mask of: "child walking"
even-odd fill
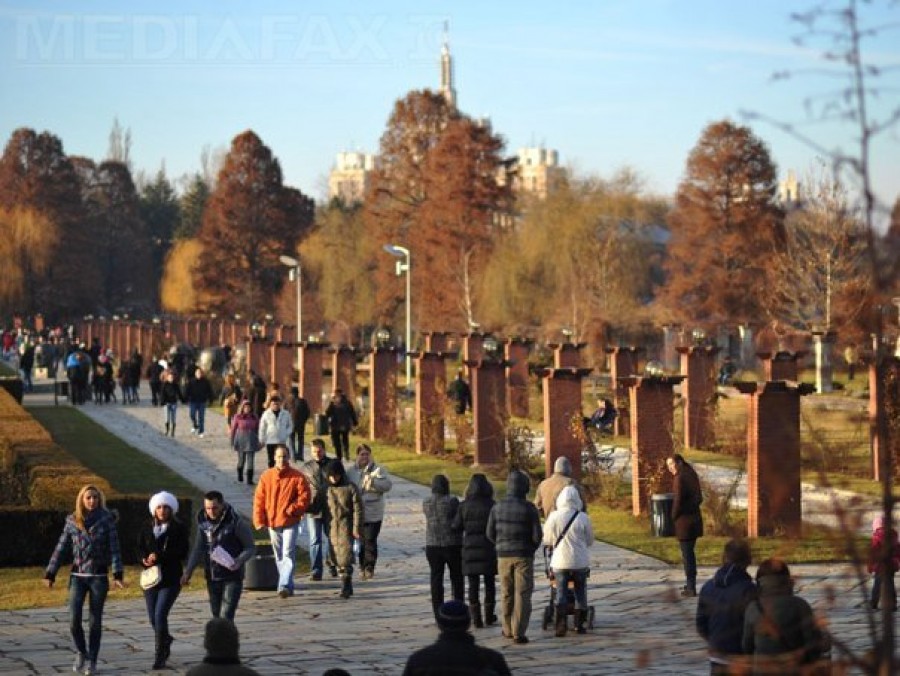
[[[897,598],[893,575],[900,569],[900,544],[897,531],[893,529],[886,531],[883,516],[878,516],[873,521],[872,527],[873,531],[871,543],[868,569],[873,575],[873,583],[870,603],[873,609],[878,609],[881,600],[883,564],[885,555],[885,548],[890,548],[890,569],[887,578],[887,598],[892,610],[896,610],[897,604]]]

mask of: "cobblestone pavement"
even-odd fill
[[[282,600],[271,592],[245,592],[236,619],[241,635],[241,658],[262,674],[320,674],[330,667],[341,667],[353,674],[399,674],[410,652],[433,641],[437,633],[431,616],[421,503],[428,489],[397,478],[389,496],[375,579],[355,582],[355,597],[346,601],[338,598],[339,582],[331,579],[316,583],[299,580],[297,596]],[[498,626],[473,631],[479,643],[502,651],[516,674],[707,674],[705,650],[693,627],[694,600],[680,600],[674,592],[682,582],[680,568],[598,542],[593,546],[589,598],[596,611],[595,626],[587,635],[559,639],[541,628],[541,615],[550,598],[540,553],[536,560],[536,581],[528,645],[514,645],[502,637]],[[84,405],[83,412],[144,452],[164,462],[203,489],[220,489],[237,508],[249,510],[252,491],[234,480],[234,459],[227,444],[223,419],[210,412],[205,439],[190,435],[186,407],[180,408],[177,438],[163,437],[161,413],[145,402],[136,407]],[[62,607],[0,613],[0,674],[46,674],[70,672],[71,652],[66,610]],[[839,638],[855,649],[864,648],[869,633],[859,583],[851,568],[843,565],[805,565],[796,567],[800,593],[826,618]],[[151,633],[141,600],[119,601],[112,592],[105,611],[100,673],[119,674],[149,673],[153,649]],[[200,574],[176,602],[171,618],[175,641],[169,666],[180,673],[203,658],[202,633],[209,614]],[[52,403],[52,397],[28,396],[25,404]],[[699,576],[704,580],[713,570],[705,567]],[[464,488],[452,486],[457,495]],[[603,524],[594,524],[602,534]]]

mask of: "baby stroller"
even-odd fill
[[[557,590],[557,583],[550,564],[550,559],[552,552],[552,547],[544,545],[543,550],[545,574],[549,582],[550,590],[549,601],[542,614],[542,629],[546,630],[555,624],[555,615],[557,604],[557,594],[562,593],[566,594],[566,614],[567,618],[575,613],[575,604],[573,582],[566,590]],[[591,630],[594,626],[595,610],[593,605],[588,605],[586,627]]]

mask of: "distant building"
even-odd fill
[[[452,57],[449,47],[448,32],[448,27],[445,21],[444,30],[444,39],[441,50],[440,67],[440,87],[439,91],[451,109],[457,109],[457,96],[454,84],[454,73]]]
[[[360,202],[364,199],[369,177],[375,166],[375,159],[374,155],[357,152],[339,152],[337,156],[335,165],[329,175],[329,200],[338,198],[348,205]]]
[[[789,170],[786,178],[778,183],[777,195],[779,203],[787,209],[797,208],[801,205],[803,198],[802,191],[802,187],[796,176],[794,170]]]
[[[514,176],[513,189],[518,193],[528,193],[537,195],[541,199],[545,198],[563,176],[564,170],[559,164],[558,151],[540,147],[520,148],[510,173]]]

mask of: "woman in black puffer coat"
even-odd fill
[[[462,570],[468,581],[468,598],[475,628],[481,628],[486,624],[491,627],[497,620],[495,613],[496,595],[497,555],[495,546],[485,535],[488,518],[495,503],[493,499],[493,487],[484,474],[476,473],[471,478],[466,490],[465,499],[460,506],[453,524],[454,529],[463,533],[462,555]],[[479,592],[480,577],[484,578],[485,595],[484,616],[482,620]]]
[[[151,497],[149,506],[152,517],[141,528],[137,544],[139,557],[145,569],[158,564],[161,570],[161,578],[157,586],[143,590],[150,622],[155,634],[155,658],[152,669],[163,669],[168,658],[173,639],[168,630],[168,615],[180,592],[184,561],[189,551],[189,529],[175,516],[178,511],[178,502],[173,494],[163,491]]]

